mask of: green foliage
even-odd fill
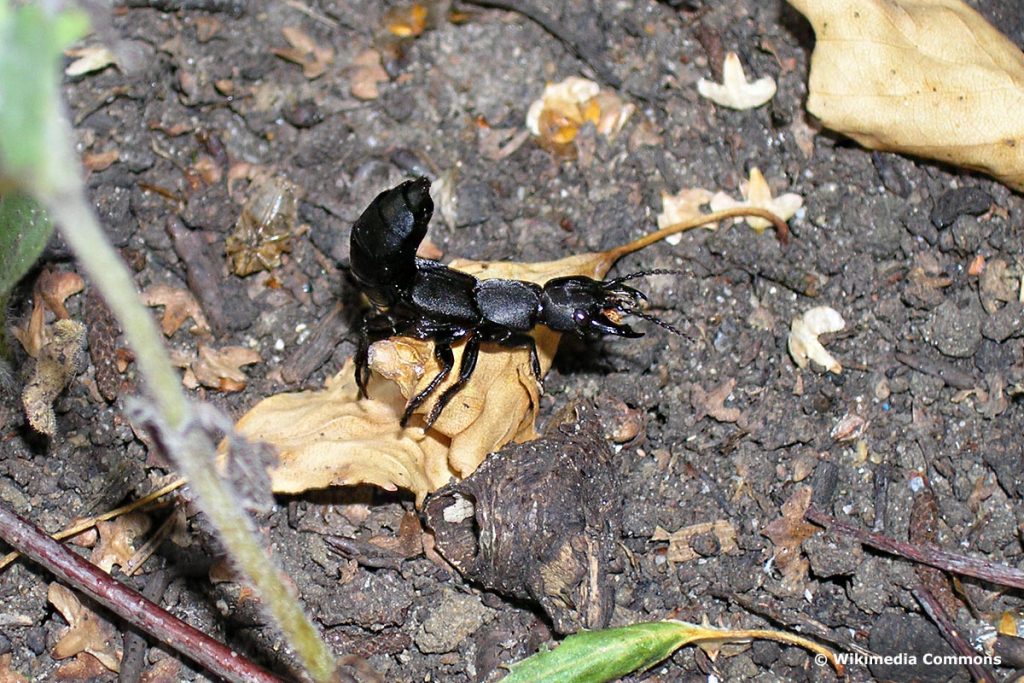
[[[543,651],[511,666],[511,672],[503,681],[507,683],[560,682],[598,683],[617,679],[632,672],[646,670],[669,656],[678,648],[707,634],[707,629],[695,625],[673,621],[663,621],[595,631],[586,631],[568,637],[554,650]]]
[[[59,181],[71,172],[77,173],[77,167],[66,168],[67,155],[52,155],[53,136],[62,132],[53,125],[62,118],[54,115],[59,107],[59,67],[64,49],[87,32],[88,22],[86,15],[79,9],[67,9],[54,14],[49,13],[39,4],[31,2],[11,8],[9,0],[0,0],[0,159],[6,181],[0,185],[16,184],[34,194],[65,184]]]
[[[26,195],[16,192],[12,192],[0,197],[0,301],[5,301],[10,291],[31,267],[45,246],[53,230],[53,226],[46,214],[37,203]]]

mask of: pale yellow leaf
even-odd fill
[[[868,148],[907,153],[981,171],[1017,190],[1024,190],[1024,60],[1020,48],[961,0],[789,0],[792,5],[806,16],[817,34],[809,81],[808,110],[828,127],[850,137]]]
[[[724,192],[718,192],[710,199],[710,207],[713,212],[738,207],[750,207],[766,209],[786,221],[794,215],[803,206],[803,200],[801,196],[794,193],[787,193],[776,197],[772,196],[768,183],[759,169],[755,167],[750,170],[749,180],[741,185],[740,189],[743,199],[739,201],[734,199]],[[772,225],[767,219],[756,217],[749,217],[744,220],[759,234]]]
[[[717,83],[701,78],[697,85],[699,94],[721,106],[741,110],[757,108],[771,100],[776,91],[775,80],[768,76],[752,81],[748,81],[738,55],[734,52],[729,52],[725,57],[722,69],[723,83]]]

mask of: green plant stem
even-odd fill
[[[209,517],[230,555],[247,576],[311,677],[319,683],[326,683],[334,679],[335,664],[333,655],[303,611],[296,597],[260,545],[252,522],[241,506],[229,483],[218,477],[214,465],[215,447],[208,433],[194,423],[192,408],[180,385],[180,379],[173,368],[154,320],[149,311],[140,303],[130,274],[105,236],[79,185],[74,189],[39,197],[64,237],[122,325],[152,397],[170,430],[180,434],[181,452],[171,454],[195,493],[201,508]]]

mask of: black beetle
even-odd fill
[[[612,335],[632,338],[644,336],[620,321],[625,314],[641,317],[680,335],[674,327],[640,311],[646,296],[623,282],[639,277],[676,271],[649,270],[602,282],[585,276],[555,277],[542,286],[527,281],[504,279],[480,279],[415,254],[426,233],[433,211],[429,180],[422,177],[401,184],[378,195],[356,221],[351,232],[351,272],[360,290],[367,296],[374,309],[363,319],[355,361],[357,383],[364,398],[369,378],[368,353],[371,343],[396,335],[434,341],[434,354],[442,368],[425,389],[409,400],[400,423],[405,426],[416,408],[422,404],[448,376],[455,364],[451,345],[464,338],[466,342],[457,379],[438,399],[424,423],[429,428],[455,394],[467,383],[475,368],[481,343],[492,342],[508,348],[529,348],[533,371],[539,383],[541,375],[535,340],[529,333],[540,324],[557,332],[584,335]]]

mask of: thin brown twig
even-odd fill
[[[960,575],[973,577],[1001,585],[1020,589],[1024,589],[1024,571],[1006,565],[951,552],[929,545],[913,545],[882,534],[864,530],[852,524],[841,521],[811,506],[804,515],[807,519],[821,526],[856,538],[860,543],[885,552]]]
[[[50,537],[45,532],[4,506],[0,504],[0,538],[45,568],[62,581],[85,594],[127,621],[223,679],[240,683],[285,683],[282,679],[174,616],[137,592],[115,580],[102,570]]]
[[[136,510],[177,489],[187,483],[185,479],[179,478],[135,501],[102,514],[82,519],[50,536],[56,540],[62,540],[76,535],[95,526],[99,522],[109,520]],[[20,556],[20,552],[14,551],[0,558],[0,571]]]

